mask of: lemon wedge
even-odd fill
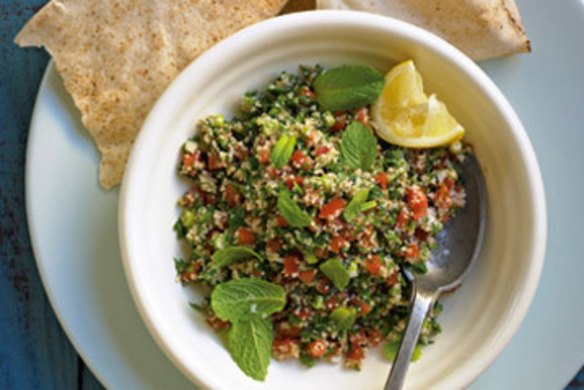
[[[465,130],[448,111],[444,103],[438,100],[435,95],[428,96],[424,93],[422,77],[417,71],[412,60],[408,60],[397,65],[390,70],[385,77],[385,83],[382,93],[372,108],[372,115],[374,126],[379,137],[390,143],[405,147],[418,148],[428,148],[442,146],[456,142],[463,137]]]

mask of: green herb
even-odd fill
[[[306,252],[305,254],[304,252],[304,257],[305,261],[309,264],[314,264],[318,262],[318,259],[316,255],[312,252]]]
[[[190,210],[186,209],[188,210],[183,210],[180,217],[180,220],[185,228],[188,229],[192,227],[195,224],[196,220],[196,216],[194,212]]]
[[[341,291],[348,285],[350,278],[348,271],[344,267],[340,259],[329,259],[324,263],[319,266],[319,268],[332,282],[337,289],[337,290]]]
[[[356,309],[352,307],[339,307],[335,309],[331,314],[331,318],[334,322],[337,330],[341,331],[348,330],[352,326],[355,321],[356,317]]]
[[[247,375],[254,379],[263,381],[267,375],[267,371],[270,361],[273,337],[272,323],[270,320],[262,318],[259,314],[251,314],[233,322],[228,334],[227,345],[232,357],[242,371]]]
[[[185,260],[181,258],[176,257],[174,258],[175,268],[175,269],[178,275],[186,271],[190,265],[191,264],[185,261]]]
[[[287,164],[294,151],[296,143],[296,137],[287,134],[283,134],[276,143],[272,151],[270,156],[270,160],[273,166],[277,168],[281,168]]]
[[[302,364],[310,368],[311,367],[313,367],[317,362],[317,360],[309,357],[308,355],[302,354],[301,354],[299,358],[299,359],[301,363]]]
[[[394,361],[399,347],[400,341],[395,342],[386,343],[383,349],[383,354],[386,359],[390,361]],[[414,350],[411,359],[412,363],[416,361],[421,357],[422,352],[421,348],[418,344]]]
[[[408,266],[406,267],[412,270],[416,273],[420,274],[424,274],[428,272],[427,266],[426,263],[422,262],[418,262],[416,263],[409,263],[405,266]]]
[[[369,189],[362,189],[357,192],[343,211],[343,215],[346,221],[349,222],[353,220],[356,217],[363,211],[363,207],[369,195]]]
[[[229,212],[228,218],[228,222],[229,228],[235,230],[246,223],[244,222],[245,216],[245,210],[241,207],[237,207],[233,209]]]
[[[377,138],[368,127],[358,122],[352,122],[346,129],[342,136],[340,148],[341,148],[341,155],[345,163],[351,167],[357,169],[359,168],[366,171],[370,169],[375,157],[377,148]]]
[[[185,237],[188,231],[183,225],[180,219],[179,218],[173,226],[173,229],[175,232],[177,239],[181,239]]]
[[[279,192],[277,203],[277,206],[280,213],[292,227],[305,227],[309,225],[311,221],[311,217],[299,207],[296,203],[291,197],[290,193],[287,190],[283,189]]]
[[[247,247],[243,246],[233,246],[229,247],[215,251],[212,256],[213,261],[215,266],[220,267],[226,266],[238,261],[246,260],[252,257],[255,257],[259,260],[264,260],[258,253]]]
[[[195,310],[200,311],[198,312],[206,313],[207,311],[207,307],[206,305],[202,305],[195,302],[189,302],[189,306]]]
[[[369,66],[355,65],[347,65],[327,70],[316,78],[314,85],[318,103],[326,110],[335,111],[361,107],[376,101],[382,90],[384,85],[384,76],[373,68]]]
[[[238,320],[246,315],[255,313],[259,315],[268,316],[283,309],[286,302],[286,295],[285,291],[281,286],[258,279],[250,278],[242,278],[219,284],[214,289],[211,295],[211,305],[213,310],[218,317],[223,320],[233,322]]]

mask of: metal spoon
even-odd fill
[[[384,390],[398,390],[402,388],[410,361],[420,333],[424,320],[433,304],[440,294],[454,289],[459,286],[480,253],[484,237],[487,215],[487,203],[484,179],[478,161],[471,155],[463,162],[461,175],[466,187],[466,205],[446,225],[444,229],[438,236],[438,247],[433,253],[427,264],[428,272],[422,275],[415,275],[406,271],[406,275],[412,284],[411,310],[406,328]]]

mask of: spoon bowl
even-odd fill
[[[484,239],[487,216],[487,199],[484,178],[477,159],[472,155],[467,157],[461,166],[461,175],[465,186],[466,196],[465,206],[457,212],[456,216],[448,221],[441,233],[437,236],[438,247],[433,251],[432,256],[427,263],[427,272],[423,274],[405,273],[412,284],[411,312],[408,319],[408,323],[389,376],[385,386],[385,390],[398,390],[403,386],[410,360],[417,342],[423,323],[431,307],[440,294],[457,288],[474,264],[480,253]]]

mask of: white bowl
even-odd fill
[[[119,210],[120,240],[127,279],[139,312],[158,345],[188,378],[201,387],[229,389],[326,389],[377,389],[382,387],[390,366],[377,352],[370,353],[360,373],[346,370],[337,365],[322,364],[308,370],[296,362],[272,362],[266,382],[254,382],[240,371],[219,339],[198,314],[189,307],[186,289],[176,282],[172,257],[181,253],[172,228],[178,214],[176,202],[186,188],[177,176],[178,153],[182,143],[193,134],[197,119],[212,113],[231,114],[245,91],[262,87],[284,69],[295,70],[298,64],[366,63],[385,71],[398,61],[412,58],[423,75],[427,89],[442,98],[467,130],[467,139],[473,144],[486,176],[490,209],[485,246],[477,265],[461,289],[443,301],[445,309],[440,318],[443,330],[433,345],[425,349],[422,359],[410,367],[406,386],[415,389],[441,388],[454,389],[466,386],[492,363],[519,327],[535,292],[543,262],[546,237],[546,213],[542,180],[532,146],[518,118],[505,98],[478,66],[446,42],[423,30],[389,18],[353,12],[323,11],[284,16],[254,25],[218,44],[195,61],[173,82],[150,113],[136,142],[126,171]]]

